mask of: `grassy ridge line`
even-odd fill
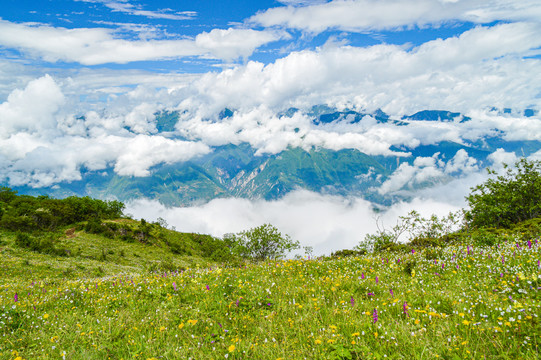
[[[125,274],[106,278],[40,280],[40,270],[35,271],[32,282],[18,279],[21,262],[12,262],[4,268],[0,290],[0,358],[48,359],[52,358],[81,359],[186,359],[279,359],[408,359],[435,358],[453,359],[476,358],[512,359],[538,359],[540,350],[541,282],[540,262],[541,246],[536,240],[518,240],[513,236],[500,235],[493,246],[454,245],[435,249],[418,249],[411,253],[385,252],[357,257],[334,259],[275,261],[235,268],[219,268],[190,269],[181,272]]]

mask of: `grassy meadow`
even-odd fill
[[[245,262],[231,266],[184,260],[184,266],[172,271],[148,265],[165,259],[161,247],[127,243],[114,239],[105,239],[82,231],[63,241],[84,238],[86,242],[108,241],[107,259],[100,258],[103,246],[95,244],[95,254],[61,257],[19,249],[12,235],[4,233],[0,247],[0,359],[349,359],[539,359],[541,347],[541,245],[538,238],[501,233],[486,245],[468,241],[440,247],[412,248],[405,251],[384,251],[355,257],[288,260],[256,263]]]

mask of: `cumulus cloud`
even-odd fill
[[[288,36],[287,33],[281,33],[269,31],[260,31],[249,29],[238,29],[230,28],[228,29],[214,29],[209,32],[204,32],[197,35],[195,39],[195,43],[199,48],[207,50],[212,54],[218,58],[230,61],[241,57],[246,58],[252,54],[258,47],[267,43],[275,41]]]
[[[118,63],[123,64],[136,61],[142,61],[168,59],[175,59],[192,56],[202,56],[211,54],[218,57],[223,56],[226,60],[231,60],[241,56],[249,56],[258,47],[266,43],[280,38],[276,32],[245,29],[214,30],[209,33],[201,33],[195,40],[189,39],[163,40],[127,40],[118,38],[113,30],[104,28],[80,28],[70,29],[39,24],[21,24],[0,20],[0,45],[22,51],[32,56],[51,62],[75,62],[85,65],[93,65],[109,63]]]
[[[460,149],[456,153],[448,162],[443,161],[439,152],[430,157],[418,157],[414,159],[413,164],[405,163],[400,164],[399,168],[376,190],[381,194],[389,194],[401,192],[409,192],[410,194],[414,191],[424,187],[431,187],[435,184],[443,184],[453,180],[453,178],[463,178],[471,174],[479,172],[479,165],[477,159],[470,157],[464,149]]]
[[[163,163],[181,162],[209,152],[210,148],[204,143],[165,138],[159,135],[151,135],[156,130],[153,122],[155,108],[145,102],[124,115],[102,116],[94,112],[87,113],[85,117],[66,116],[60,109],[65,99],[59,86],[51,76],[46,76],[29,82],[25,89],[12,91],[6,102],[0,104],[0,166],[0,178],[13,186],[28,185],[39,187],[52,185],[58,182],[80,180],[82,167],[92,170],[102,170],[111,165],[119,175],[136,176],[149,176],[151,167]]]
[[[252,16],[248,21],[268,27],[277,26],[294,29],[298,29],[314,33],[319,33],[329,29],[337,29],[345,31],[360,32],[375,30],[401,29],[416,27],[435,26],[454,21],[468,21],[476,23],[489,23],[497,20],[516,21],[538,21],[541,17],[541,5],[535,0],[520,1],[504,0],[461,0],[453,1],[431,0],[410,0],[406,1],[384,0],[336,0],[324,3],[318,2],[314,4],[292,1],[287,1],[287,5],[308,5],[306,6],[292,6],[272,8]]]
[[[153,221],[160,216],[179,231],[205,233],[220,237],[227,233],[234,233],[266,223],[271,223],[283,233],[289,234],[293,239],[298,240],[302,246],[312,246],[316,255],[329,254],[334,251],[352,248],[364,239],[365,235],[377,231],[376,219],[379,218],[380,226],[391,227],[396,224],[399,216],[404,216],[414,208],[423,216],[427,217],[433,214],[444,217],[448,212],[458,210],[464,202],[462,194],[456,194],[457,198],[462,196],[458,201],[459,205],[447,203],[436,198],[417,198],[410,202],[395,204],[383,213],[375,212],[371,203],[361,199],[329,196],[303,191],[297,191],[286,195],[283,199],[275,201],[251,201],[243,199],[218,199],[200,206],[180,208],[168,208],[156,201],[140,199],[127,204],[127,213],[133,214],[137,218]]]
[[[536,24],[515,23],[472,29],[458,36],[442,40],[433,40],[411,49],[393,45],[378,45],[362,48],[347,46],[323,47],[313,51],[306,50],[292,53],[267,65],[252,61],[243,66],[225,70],[218,74],[208,73],[194,84],[195,89],[210,106],[205,109],[211,111],[228,106],[239,109],[265,104],[272,108],[304,107],[321,103],[349,105],[356,108],[372,110],[379,108],[394,114],[412,112],[424,109],[451,108],[457,111],[467,111],[471,109],[482,109],[488,106],[506,107],[527,106],[537,103],[536,97],[540,90],[538,71],[541,66],[539,59],[520,59],[541,45],[540,26]],[[197,99],[189,101],[197,107]]]
[[[20,132],[32,133],[48,131],[54,128],[56,123],[55,114],[64,103],[64,96],[60,88],[50,76],[47,75],[43,77],[29,82],[24,90],[16,89],[9,95],[7,101],[0,105],[0,117],[2,120],[0,123],[0,139],[4,139],[13,133]]]

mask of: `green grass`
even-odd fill
[[[16,248],[13,235],[3,234],[0,247],[0,359],[11,359],[197,359],[538,359],[540,354],[541,317],[541,244],[501,235],[493,246],[454,245],[439,249],[416,249],[415,253],[384,252],[357,257],[330,259],[277,261],[229,267],[215,266],[198,256],[176,256],[158,242],[154,244],[126,243],[80,232],[61,240],[71,248],[88,243],[76,257],[54,257]],[[183,271],[150,271],[149,263],[163,261],[166,257],[172,262],[191,266]],[[103,260],[99,257],[104,248],[108,250]]]

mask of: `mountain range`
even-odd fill
[[[404,163],[413,164],[416,158],[437,156],[445,161],[451,159],[462,149],[481,166],[488,165],[487,157],[499,148],[525,157],[541,149],[541,141],[508,141],[496,135],[472,142],[459,142],[443,141],[436,144],[411,147],[402,146],[393,150],[412,154],[405,157],[369,155],[354,149],[333,150],[324,148],[305,149],[292,146],[277,154],[260,154],[248,143],[234,144],[214,147],[212,153],[181,163],[157,165],[151,169],[151,176],[145,177],[121,176],[115,173],[112,167],[99,171],[81,170],[82,180],[61,183],[47,188],[32,188],[27,186],[13,187],[21,194],[38,195],[45,194],[60,198],[73,195],[125,201],[143,197],[158,200],[167,206],[185,206],[207,202],[217,198],[238,197],[252,199],[275,200],[296,189],[304,189],[319,193],[361,197],[379,204],[389,204],[401,196],[394,194],[382,194],[376,190]],[[350,110],[340,111],[323,106],[315,106],[309,113],[316,125],[346,121],[350,123],[358,122],[369,114],[379,123],[393,122],[398,126],[408,126],[409,121],[466,122],[472,119],[455,112],[431,110],[420,111],[412,115],[393,120],[381,110],[368,114]],[[180,115],[175,111],[164,111],[156,114],[156,127],[159,133],[173,132]],[[440,182],[450,180],[451,176],[429,180],[418,186],[426,186],[433,182]],[[233,110],[225,109],[219,115],[220,120],[234,115]],[[283,116],[290,116],[299,110],[291,108]],[[534,116],[529,110],[523,115]]]

